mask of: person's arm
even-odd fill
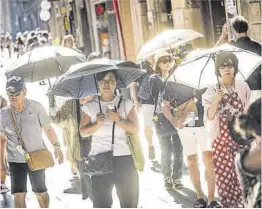
[[[228,24],[226,24],[228,23],[224,24],[224,26],[223,26],[221,35],[215,46],[218,46],[228,42]]]
[[[185,125],[181,122],[183,121],[175,120],[173,115],[171,111],[171,107],[169,102],[164,100],[163,100],[162,104],[162,108],[163,112],[164,115],[175,128],[177,128],[181,129],[185,127]]]
[[[135,134],[139,134],[139,124],[136,112],[135,111],[134,107],[129,111],[128,116],[126,120],[122,119],[121,118],[117,112],[112,111],[108,109],[107,114],[108,112],[108,118],[113,121],[117,123],[117,125],[118,125],[128,133]]]
[[[216,112],[217,114],[219,104],[224,95],[224,93],[222,89],[218,89],[216,90],[216,94],[215,98],[210,106],[207,111],[207,119],[211,121],[215,118]]]
[[[103,113],[99,113],[97,116],[97,120],[96,122],[92,124],[90,116],[85,113],[83,113],[80,124],[80,126],[79,130],[82,137],[86,137],[91,136],[104,124],[105,118],[104,114]]]
[[[261,144],[258,144],[255,148],[251,150],[244,156],[243,161],[243,166],[247,171],[255,173],[261,171]]]
[[[134,83],[131,83],[130,89],[131,99],[134,103],[134,104],[137,109],[138,111],[141,106],[141,102],[140,104],[138,97],[137,96],[137,87],[138,87],[136,82],[132,82]]]
[[[61,147],[57,145],[58,141],[57,135],[56,134],[52,126],[51,127],[51,122],[50,118],[44,108],[41,104],[36,102],[36,106],[38,111],[38,115],[39,123],[42,128],[51,144],[54,146],[54,150],[55,158],[58,159],[58,163],[60,164],[63,163],[64,159],[63,154],[60,148]]]
[[[53,128],[50,124],[43,126],[43,128],[45,133],[48,139],[53,146],[54,148],[55,158],[57,159],[58,157],[58,162],[59,164],[63,163],[64,159],[63,154],[60,147],[61,146],[57,146],[58,140],[57,136]]]
[[[5,171],[7,167],[6,162],[6,146],[7,136],[4,134],[6,133],[0,132],[1,148],[1,168],[2,172],[4,169]]]

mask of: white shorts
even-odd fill
[[[144,122],[144,126],[145,128],[148,127],[152,127],[153,125],[153,117],[155,106],[156,105],[144,104],[143,104],[141,109],[143,117]]]
[[[180,137],[183,148],[184,155],[187,157],[198,153],[198,144],[200,149],[201,152],[212,151],[212,143],[209,139],[208,141],[207,132],[207,131],[205,127],[192,127],[194,128],[188,127],[186,127],[182,129],[177,130]]]

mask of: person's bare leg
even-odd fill
[[[145,127],[145,131],[144,132],[147,142],[148,146],[149,158],[150,160],[154,160],[155,158],[155,149],[153,143],[153,132],[152,127]]]
[[[43,208],[48,208],[49,206],[49,196],[47,192],[43,192],[45,193],[35,193],[37,197],[39,204],[40,207]]]
[[[26,204],[25,199],[26,193],[15,193],[14,196],[14,204],[15,208],[26,208]]]
[[[195,155],[188,156],[187,159],[188,168],[191,181],[194,187],[195,191],[197,195],[197,198],[204,198],[203,190],[202,190],[200,178],[200,174],[198,166],[198,158],[197,154],[193,154]]]
[[[206,152],[202,152],[203,162],[205,166],[205,178],[207,182],[208,190],[208,201],[210,202],[214,200],[215,198],[215,180],[213,164],[212,157],[212,152],[210,151]]]

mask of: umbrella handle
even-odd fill
[[[218,88],[221,89],[221,86],[219,80],[217,72],[216,75],[218,83]]]
[[[95,85],[98,97],[98,100],[100,112],[101,114],[102,112],[101,102],[99,96],[98,87],[97,83],[96,74],[94,74]]]

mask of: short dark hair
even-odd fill
[[[222,52],[216,56],[215,61],[215,70],[217,74],[221,77],[221,75],[219,71],[220,66],[221,66],[225,63],[231,63],[231,61],[234,67],[234,75],[236,75],[237,74],[239,70],[238,65],[238,59],[235,54],[234,54],[231,52]]]
[[[103,80],[105,76],[109,73],[113,73],[115,75],[116,79],[116,82],[118,78],[117,73],[115,70],[110,70],[108,71],[101,72],[96,74],[96,78],[98,82],[102,80],[102,78]]]
[[[246,114],[241,115],[238,119],[239,121],[239,128],[243,130],[245,132],[251,134],[249,133],[254,133],[261,136],[261,98],[260,98],[255,101],[255,102],[251,104]]]
[[[231,23],[234,29],[237,33],[246,33],[248,30],[248,21],[242,16],[236,16],[232,19]]]

